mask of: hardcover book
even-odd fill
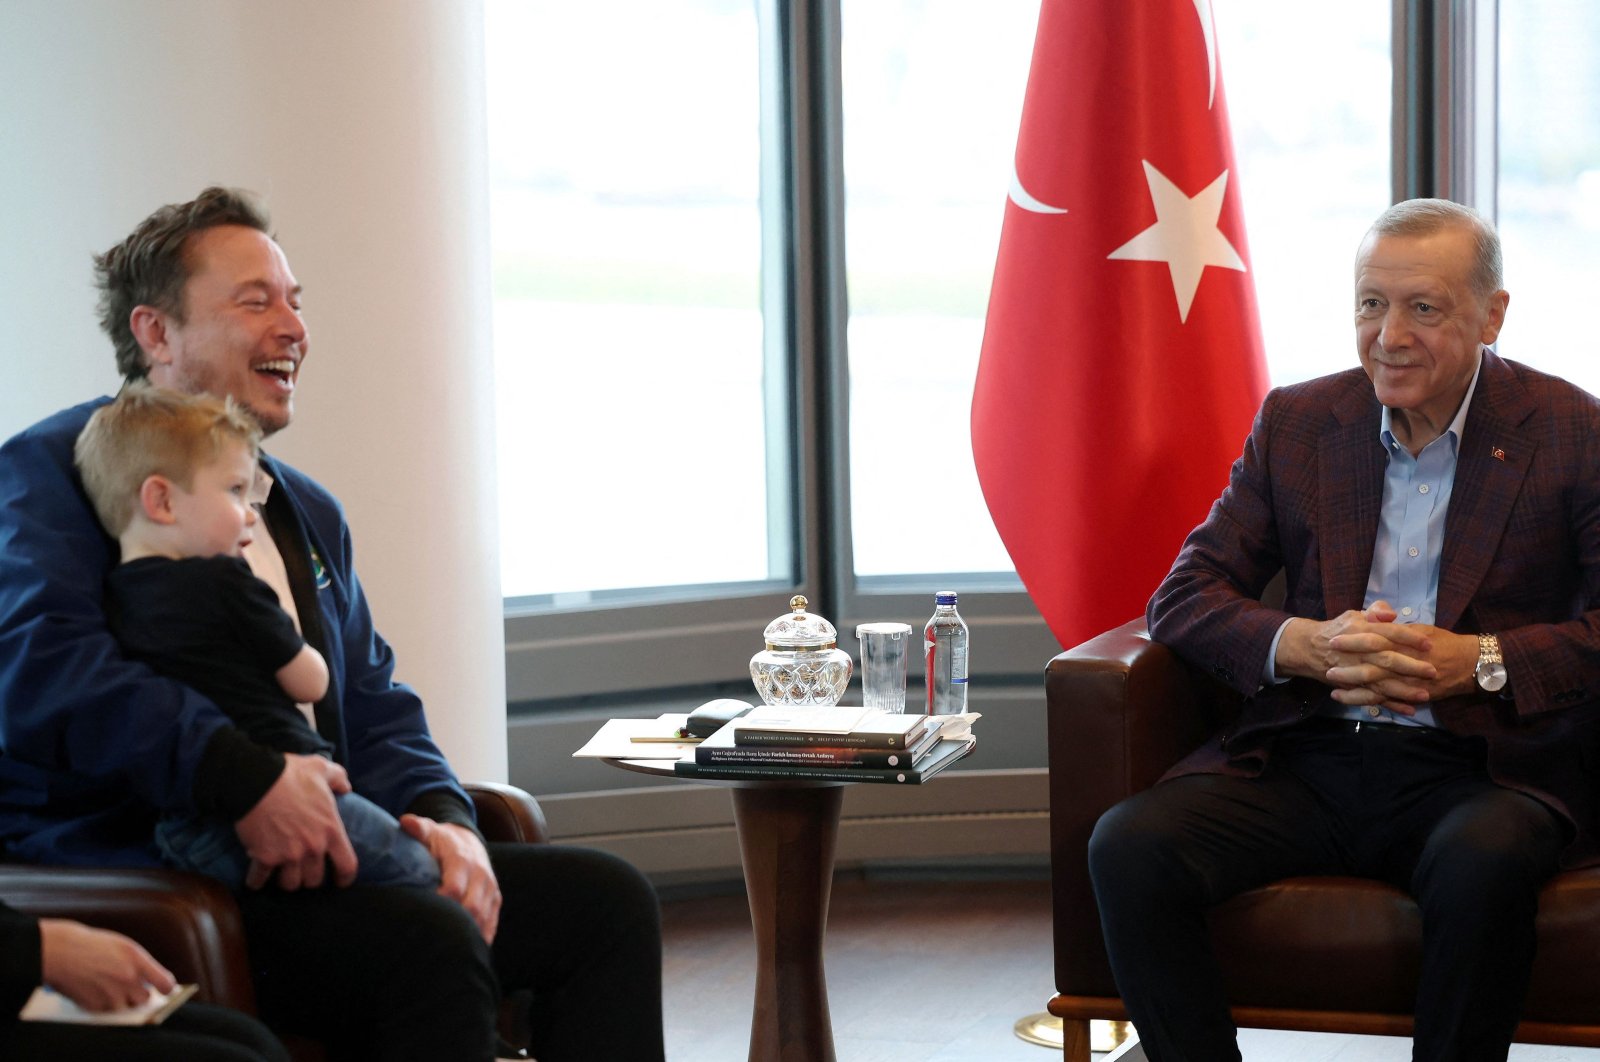
[[[697,763],[691,754],[675,762],[674,771],[677,776],[711,779],[773,780],[805,780],[920,784],[970,752],[975,745],[975,738],[970,736],[962,739],[941,739],[916,766],[904,768],[853,766],[824,766],[776,762],[760,764]]]
[[[834,745],[739,745],[734,742],[733,726],[725,726],[694,748],[694,760],[700,764],[805,764],[828,767],[862,767],[901,768],[914,766],[938,743],[939,731],[938,727],[925,727],[919,740],[908,749],[883,749]]]
[[[942,722],[942,718],[923,714],[895,714],[872,712],[862,716],[847,728],[819,728],[808,724],[806,709],[779,709],[767,712],[758,709],[734,721],[734,743],[739,746],[830,746],[904,750],[915,745],[929,727],[937,728]]]

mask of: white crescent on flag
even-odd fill
[[[1207,54],[1209,77],[1208,110],[1214,105],[1217,76],[1216,47],[1213,18],[1209,0],[1195,0],[1195,5],[1204,39]]]
[[[1206,50],[1208,77],[1208,109],[1214,106],[1217,76],[1216,49],[1213,15],[1209,0],[1194,0],[1195,7]],[[1044,203],[1028,192],[1022,183],[1014,162],[1008,194],[1009,199],[1023,209],[1034,213],[1047,214],[1066,214],[1068,209]]]
[[[1014,163],[1008,197],[1018,206],[1031,212],[1046,214],[1064,214],[1068,212],[1065,208],[1057,207],[1044,203],[1033,196],[1025,189],[1021,182]]]

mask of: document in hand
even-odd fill
[[[69,998],[46,986],[36,987],[20,1013],[21,1020],[86,1024],[134,1026],[160,1024],[174,1011],[196,993],[196,984],[179,984],[169,993],[161,993],[151,988],[147,1000],[134,1006],[108,1011],[87,1011]]]

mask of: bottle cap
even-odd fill
[[[938,591],[936,594],[936,605],[955,605],[957,602],[957,592],[953,591]]]

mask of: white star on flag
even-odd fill
[[[1170,272],[1181,321],[1185,322],[1205,267],[1212,266],[1245,271],[1246,265],[1233,246],[1217,227],[1226,188],[1228,171],[1224,170],[1210,185],[1191,198],[1146,159],[1143,164],[1158,221],[1109,255],[1110,259],[1167,262]]]

